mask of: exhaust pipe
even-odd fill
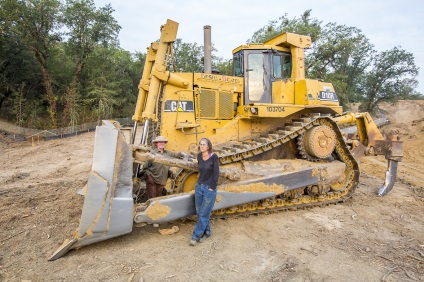
[[[212,72],[211,54],[212,52],[211,33],[211,26],[207,25],[205,26],[204,27],[204,73],[211,74]]]

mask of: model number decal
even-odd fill
[[[320,91],[319,96],[320,100],[327,101],[338,101],[338,100],[337,96],[335,92],[327,91]]]
[[[285,111],[284,107],[272,106],[267,106],[266,109],[267,107],[267,112],[283,112]]]

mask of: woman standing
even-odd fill
[[[217,188],[219,173],[219,160],[217,155],[212,152],[212,145],[209,139],[205,138],[202,138],[199,143],[199,148],[200,152],[197,157],[199,173],[199,176],[195,188],[195,207],[198,220],[193,232],[190,244],[191,246],[195,246],[199,242],[201,238],[207,239],[211,236],[211,232],[209,220],[217,195]]]

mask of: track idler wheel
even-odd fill
[[[321,126],[316,126],[306,131],[302,139],[302,149],[307,158],[311,160],[325,159],[330,157],[335,148],[336,144],[336,136],[334,131],[330,127],[323,125],[319,125]]]

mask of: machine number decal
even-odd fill
[[[338,101],[338,99],[336,93],[331,91],[320,91],[319,94],[319,99],[325,101]]]
[[[285,111],[284,107],[272,106],[267,106],[266,109],[267,107],[267,112],[283,112]]]
[[[166,99],[165,104],[164,112],[193,112],[193,101],[185,101],[171,100],[167,100]]]

